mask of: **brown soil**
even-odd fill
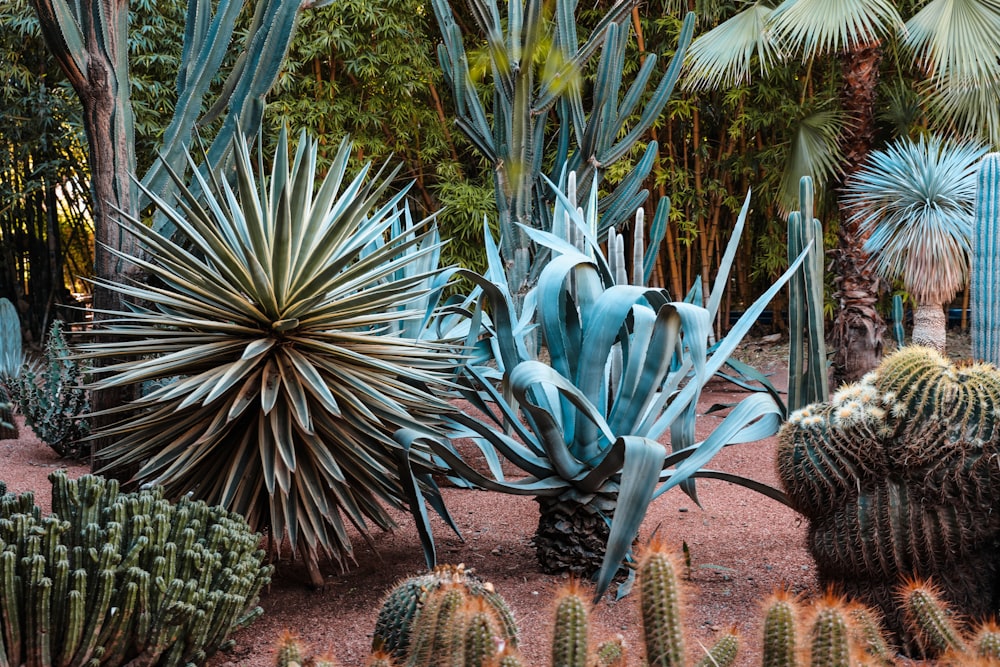
[[[760,604],[772,591],[783,586],[808,598],[818,593],[813,563],[804,545],[806,526],[799,515],[775,501],[736,486],[713,480],[698,481],[700,507],[677,488],[654,500],[640,533],[640,543],[655,533],[680,553],[685,544],[688,550],[686,635],[689,657],[696,660],[729,627],[742,634],[739,665],[745,667],[760,665]],[[408,514],[397,514],[398,530],[374,535],[371,546],[355,535],[356,564],[343,573],[327,563],[327,585],[319,591],[307,588],[308,577],[300,563],[279,563],[272,583],[260,599],[265,615],[250,627],[234,634],[237,645],[231,652],[214,656],[209,667],[269,667],[274,664],[274,644],[283,628],[295,631],[314,651],[330,651],[343,666],[362,665],[369,652],[375,619],[383,597],[397,580],[426,571],[418,538]],[[521,632],[520,643],[528,664],[547,665],[553,593],[566,580],[539,572],[530,541],[537,521],[537,504],[529,498],[446,487],[443,492],[447,505],[462,533],[461,540],[438,520],[434,526],[439,563],[462,563],[493,584],[513,610]],[[34,490],[43,509],[48,503],[48,473],[63,467],[73,476],[87,472],[87,467],[62,461],[24,426],[20,441],[0,441],[0,476],[12,491]],[[614,589],[593,607],[591,627],[594,641],[622,635],[631,651],[630,664],[640,664],[641,641],[635,595],[615,601]],[[711,466],[776,485],[773,460],[774,438],[726,448]],[[775,384],[784,385],[784,371],[770,345],[745,348],[747,360],[772,373]],[[726,385],[713,380],[700,406],[703,410],[715,403],[732,403],[740,398]],[[706,434],[722,419],[715,413],[700,416],[699,436]]]

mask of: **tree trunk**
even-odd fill
[[[95,257],[94,272],[98,281],[112,280],[125,282],[142,274],[136,267],[116,257],[113,250],[135,257],[138,249],[135,237],[123,230],[116,222],[120,212],[132,214],[138,193],[131,177],[135,167],[133,122],[129,91],[127,50],[128,0],[88,0],[71,4],[61,0],[32,0],[45,40],[80,99],[83,109],[83,122],[89,146],[88,163],[91,172],[92,210],[95,234]],[[93,303],[95,321],[111,317],[110,313],[123,309],[120,294],[104,288],[99,282],[94,286]],[[91,407],[96,412],[122,405],[134,397],[134,388],[114,388],[95,392],[91,399]],[[108,443],[97,440],[92,443],[92,452],[98,451]],[[93,422],[92,429],[99,430],[102,424]],[[62,4],[60,12],[54,7]]]
[[[920,303],[914,313],[914,325],[912,335],[912,343],[932,348],[944,354],[946,345],[946,336],[947,316],[941,303]]]
[[[883,338],[886,327],[876,308],[881,282],[868,265],[863,246],[865,239],[855,224],[850,222],[851,209],[840,202],[840,222],[838,233],[838,246],[832,253],[835,291],[833,296],[837,306],[832,333],[833,361],[833,376],[835,384],[856,381],[878,364],[882,356]],[[842,185],[863,163],[871,151],[875,133],[874,105],[882,53],[878,42],[852,48],[842,55],[843,87],[841,92],[843,108],[849,118],[843,138],[845,157]]]

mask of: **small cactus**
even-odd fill
[[[425,603],[429,594],[446,584],[458,585],[474,596],[484,598],[497,613],[505,641],[515,646],[517,642],[517,628],[510,609],[489,582],[484,582],[463,566],[441,565],[426,574],[405,579],[395,585],[386,598],[378,614],[373,640],[373,649],[385,651],[398,660],[403,660],[409,647],[411,628],[415,616]]]
[[[579,583],[573,581],[557,593],[552,648],[552,664],[568,667],[585,667],[587,662],[589,619],[589,607]]]
[[[679,584],[678,565],[674,556],[663,547],[662,543],[654,542],[645,551],[640,561],[639,598],[643,622],[643,630],[647,663],[659,667],[681,667],[684,663],[684,644],[682,618],[682,592]]]
[[[765,615],[763,627],[763,639],[762,662],[763,667],[793,667],[796,663],[796,651],[799,620],[798,615],[798,606],[794,599],[786,590],[782,589],[774,593],[765,603]]]

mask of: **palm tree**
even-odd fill
[[[852,221],[867,239],[864,248],[876,273],[890,283],[898,279],[918,304],[914,317],[913,342],[944,351],[946,318],[943,308],[968,280],[977,165],[988,149],[978,142],[948,142],[935,134],[916,142],[906,139],[898,140],[884,150],[873,152],[866,163],[847,183],[842,201],[854,212]]]
[[[901,34],[903,45],[915,54],[915,61],[926,78],[920,91],[934,121],[961,131],[985,133],[992,142],[1000,141],[1000,61],[994,56],[1000,49],[1000,7],[988,0],[932,0],[904,24],[897,7],[904,3],[887,0],[786,0],[773,9],[760,1],[695,40],[688,55],[689,80],[710,85],[734,83],[750,78],[755,65],[764,73],[775,62],[796,53],[807,61],[827,55],[838,55],[842,65],[841,109],[849,119],[841,136],[840,184],[846,182],[872,151],[876,134],[874,106],[884,40]],[[880,357],[885,326],[875,307],[882,281],[866,259],[864,232],[849,201],[839,201],[840,220],[837,249],[833,252],[837,309],[833,331],[835,381],[852,381],[875,366]],[[812,173],[819,182],[824,174]]]

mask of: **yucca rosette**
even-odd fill
[[[134,383],[159,383],[158,388],[113,412],[128,416],[97,435],[114,437],[114,444],[98,452],[107,472],[134,471],[134,481],[162,485],[170,498],[187,493],[243,514],[255,529],[268,528],[278,543],[284,536],[303,553],[315,583],[321,583],[315,557],[325,552],[342,564],[353,555],[345,523],[350,522],[366,535],[371,524],[386,530],[394,525],[385,507],[409,507],[422,516],[423,497],[429,495],[440,510],[429,454],[418,445],[399,445],[391,435],[402,427],[430,433],[449,406],[432,392],[454,368],[456,356],[453,346],[389,335],[387,322],[425,315],[423,311],[399,309],[425,295],[428,274],[399,270],[436,249],[425,241],[430,231],[384,238],[400,211],[403,194],[385,195],[395,172],[367,179],[368,165],[352,181],[346,178],[350,146],[345,140],[317,189],[316,144],[303,135],[290,165],[287,136],[282,132],[269,176],[257,179],[249,148],[241,138],[234,143],[235,187],[214,176],[196,178],[199,194],[182,183],[175,207],[151,194],[157,208],[179,229],[175,239],[166,238],[133,220],[122,221],[123,229],[140,237],[148,258],[122,257],[139,265],[151,276],[147,285],[106,283],[136,306],[127,312],[111,313],[81,350],[89,359],[112,358],[100,371],[95,388]]]

